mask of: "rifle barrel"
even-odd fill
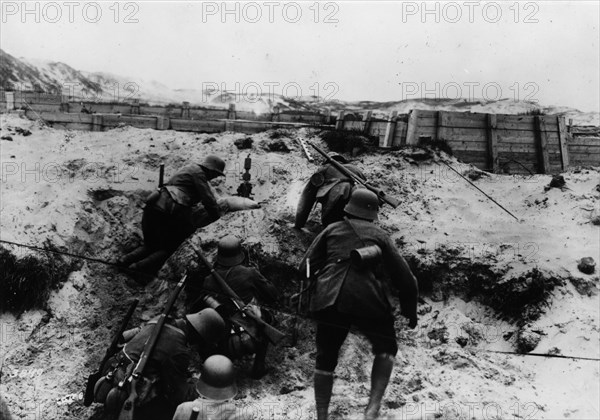
[[[327,153],[310,141],[306,141],[310,145],[320,154],[332,165],[339,171],[351,179],[356,183],[359,184],[375,193],[381,201],[386,203],[395,208],[400,204],[399,200],[392,197],[388,197],[386,193],[383,191],[374,187],[368,183],[368,181],[362,179],[358,176],[350,171],[340,163],[331,158]]]

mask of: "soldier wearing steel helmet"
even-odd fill
[[[252,418],[249,411],[244,409],[246,407],[237,407],[232,401],[237,394],[238,390],[236,385],[235,370],[233,364],[230,359],[222,355],[214,355],[205,360],[201,370],[201,375],[197,383],[197,389],[199,397],[193,401],[185,402],[178,406],[172,420],[187,420],[191,419],[202,420],[216,419],[223,420],[243,420]]]
[[[300,229],[305,226],[309,215],[316,201],[321,204],[321,221],[324,227],[342,219],[344,215],[343,210],[350,197],[354,184],[353,180],[343,174],[331,164],[327,163],[311,176],[310,180],[305,186],[302,192],[297,208],[294,227]],[[350,171],[359,177],[366,180],[365,176],[356,166],[351,164],[341,155],[336,153],[333,153],[328,156],[342,164]]]
[[[354,191],[344,210],[346,217],[341,221],[328,225],[313,241],[300,265],[300,270],[304,273],[307,258],[316,280],[312,291],[309,308],[317,322],[316,343],[317,349],[314,388],[318,420],[326,419],[333,386],[333,373],[337,364],[338,354],[351,326],[355,327],[369,339],[375,356],[372,369],[370,399],[364,415],[368,419],[377,418],[382,398],[389,380],[398,348],[396,343],[390,285],[398,289],[402,314],[409,319],[409,327],[414,328],[417,322],[416,312],[418,293],[417,282],[408,265],[385,232],[372,223],[377,217],[379,201],[377,195],[366,189],[359,188]],[[382,277],[382,270],[387,271],[391,285]]]
[[[118,263],[132,272],[143,272],[152,274],[159,270],[164,262],[199,226],[195,226],[192,213],[193,207],[200,203],[203,207],[207,216],[203,224],[211,223],[220,218],[221,214],[217,201],[210,188],[209,181],[220,176],[224,176],[225,162],[217,156],[209,155],[200,164],[194,163],[186,166],[177,171],[160,189],[152,194],[146,202],[142,220],[142,228],[144,239],[144,245],[120,259]]]
[[[134,418],[146,420],[162,420],[171,418],[177,406],[183,402],[195,399],[198,395],[196,388],[188,373],[188,369],[193,357],[193,349],[204,358],[209,357],[217,351],[217,344],[227,332],[225,322],[215,310],[207,308],[195,313],[190,313],[181,319],[167,318],[155,347],[148,361],[147,369],[144,373],[146,389],[138,390],[139,397]],[[110,390],[124,378],[126,374],[139,360],[147,341],[151,336],[157,321],[156,317],[143,326],[123,332],[124,347],[107,362],[106,375],[97,382],[95,389],[95,402],[104,403],[108,412],[115,412]],[[120,406],[115,408],[120,411]]]
[[[250,375],[255,378],[262,377],[266,372],[265,360],[268,346],[268,341],[253,320],[240,315],[239,307],[229,298],[212,274],[204,278],[199,296],[196,300],[198,305],[213,307],[221,314],[228,324],[232,333],[221,342],[221,352],[230,357],[236,359],[245,355],[254,354],[254,362]],[[273,284],[261,274],[259,270],[244,264],[247,258],[239,238],[229,234],[219,241],[217,254],[214,264],[215,272],[219,274],[227,284],[254,313],[268,323],[272,323],[272,314],[265,309],[261,309],[261,305],[273,305],[277,302],[279,293]]]

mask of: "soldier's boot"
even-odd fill
[[[152,251],[148,246],[142,245],[131,252],[122,257],[117,260],[117,264],[121,265],[122,267],[126,267],[131,264],[141,260],[146,257],[150,255]]]
[[[150,282],[155,274],[156,274],[171,254],[165,250],[160,250],[154,252],[142,260],[132,264],[127,268],[134,273],[133,276],[137,282],[144,285]]]
[[[268,342],[262,341],[257,343],[256,351],[254,357],[253,366],[250,375],[253,379],[259,379],[263,377],[267,372],[266,365],[265,361],[268,347]]]
[[[314,377],[314,390],[317,416],[317,420],[327,420],[328,416],[328,410],[333,388],[333,372],[329,372],[320,370],[315,370]]]
[[[381,402],[390,378],[394,363],[394,355],[384,353],[376,355],[373,363],[371,377],[371,386],[369,402],[365,411],[365,420],[373,420],[378,418]]]

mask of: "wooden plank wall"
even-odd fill
[[[406,145],[417,145],[421,139],[442,140],[448,144],[455,155],[464,162],[471,163],[480,169],[500,173],[558,173],[572,165],[593,165],[600,166],[600,137],[572,137],[566,128],[564,117],[553,115],[513,115],[420,110],[412,110],[410,114],[395,115],[391,113],[386,121],[368,122],[364,119],[345,120],[339,128],[364,131],[378,136],[382,147],[394,147]],[[386,139],[386,133],[392,137]]]
[[[217,119],[237,119],[253,121],[270,121],[277,122],[329,124],[329,114],[312,111],[293,111],[276,109],[271,113],[260,113],[235,110],[235,105],[231,108],[199,107],[191,106],[188,102],[178,105],[154,106],[142,104],[135,100],[131,103],[119,102],[99,102],[80,100],[73,100],[61,95],[36,92],[14,91],[14,109],[32,110],[36,111],[78,113],[82,111],[83,107],[94,113],[101,114],[114,114],[118,113],[136,115],[161,116],[178,119],[206,120]],[[7,111],[7,105],[5,91],[0,91],[0,111]],[[233,110],[234,118],[230,115]]]

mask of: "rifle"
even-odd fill
[[[204,265],[208,268],[223,290],[234,302],[240,311],[255,322],[261,328],[265,335],[272,344],[277,345],[286,335],[266,322],[247,308],[242,300],[217,272],[200,251],[192,245],[192,247]]]
[[[137,383],[141,380],[147,363],[158,340],[166,319],[185,284],[187,278],[187,274],[182,277],[172,293],[166,306],[163,312],[158,319],[156,324],[153,329],[152,334],[145,343],[143,351],[131,375],[119,384],[119,388],[123,388],[125,381],[129,382],[129,396],[125,401],[119,415],[118,420],[133,420],[136,401],[138,397],[137,390]]]
[[[308,144],[312,146],[315,150],[325,158],[327,162],[332,165],[340,172],[351,179],[357,184],[359,184],[371,191],[377,195],[381,203],[386,203],[395,208],[399,207],[400,202],[398,199],[389,196],[382,190],[370,185],[368,181],[363,180],[355,174],[350,171],[340,163],[331,158],[327,153],[310,141],[307,141]]]
[[[165,168],[164,164],[161,164],[159,168],[159,178],[158,187],[159,189],[163,187],[164,183],[164,168]]]
[[[84,396],[84,406],[90,406],[94,400],[94,391],[97,381],[102,377],[105,366],[109,358],[116,352],[119,341],[128,324],[139,301],[138,299],[132,300],[132,302],[118,330],[105,354],[103,359],[100,364],[98,371],[89,375],[88,378]]]

